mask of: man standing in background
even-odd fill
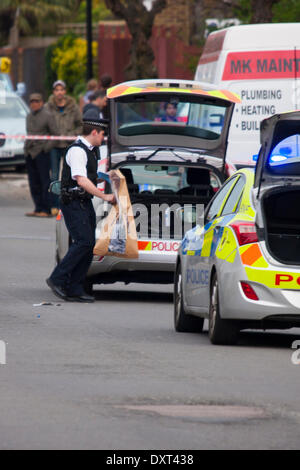
[[[98,87],[98,83],[96,79],[92,79],[88,81],[87,86],[87,90],[84,95],[81,96],[79,100],[79,104],[80,110],[82,113],[83,111],[84,106],[90,103],[90,97],[97,91]]]
[[[50,157],[49,153],[51,146],[50,141],[34,140],[27,140],[24,147],[30,189],[32,198],[35,206],[34,211],[26,214],[29,217],[38,217],[43,218],[51,216],[51,207],[50,194],[48,191],[50,183]],[[36,93],[29,96],[30,106],[31,111],[28,115],[26,120],[27,134],[32,135],[55,135],[57,131],[53,118],[45,108],[42,96],[41,94]]]
[[[74,99],[67,95],[66,85],[63,81],[59,80],[53,83],[53,93],[50,97],[47,104],[47,109],[51,114],[55,120],[55,124],[58,130],[58,135],[65,136],[77,136],[81,134],[82,130],[82,116],[79,108]],[[70,144],[70,142],[61,140],[62,141],[56,141],[55,146],[51,151],[50,155],[51,159],[51,181],[55,181],[59,179],[61,162],[66,149]],[[51,212],[53,216],[57,215],[59,208],[59,198],[53,195],[53,199]]]
[[[84,106],[83,111],[83,117],[88,111],[92,111],[95,115],[98,114],[98,119],[104,119],[105,108],[107,107],[107,99],[106,92],[102,90],[100,90],[93,93],[90,98],[90,103]]]

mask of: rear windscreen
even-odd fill
[[[121,170],[126,178],[130,191],[134,187],[135,191],[139,193],[152,194],[182,194],[190,188],[199,187],[207,189],[211,189],[213,193],[217,192],[221,185],[221,183],[217,178],[213,172],[205,168],[195,168],[183,166],[171,166],[152,164],[144,165],[127,165],[121,168]]]
[[[229,104],[224,101],[224,105],[218,105],[213,101],[197,99],[193,97],[171,97],[165,96],[152,98],[143,96],[137,96],[128,98],[117,103],[117,118],[118,134],[121,136],[135,136],[151,134],[169,134],[193,137],[209,140],[211,141],[219,139],[223,129],[226,114]]]

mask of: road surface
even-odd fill
[[[173,331],[172,287],[159,286],[119,285],[99,287],[96,291],[97,303],[88,305],[65,303],[54,297],[44,282],[53,268],[55,245],[55,220],[37,220],[24,217],[24,213],[32,208],[25,178],[0,174],[0,200],[1,220],[0,243],[0,339],[6,345],[6,365],[0,365],[0,449],[104,449],[108,450],[197,449],[298,449],[300,440],[300,367],[292,364],[292,342],[300,338],[300,330],[295,329],[285,332],[244,332],[237,347],[218,347],[210,345],[206,331],[202,334],[178,334]],[[47,306],[34,306],[44,302],[52,304]]]

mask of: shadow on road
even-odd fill
[[[300,329],[298,333],[289,333],[282,331],[277,330],[272,332],[247,331],[243,331],[240,333],[238,345],[240,346],[255,347],[259,346],[263,347],[278,348],[283,348],[281,349],[289,348],[290,350],[292,343],[296,340],[300,340]]]
[[[154,292],[132,291],[121,291],[99,290],[94,291],[94,295],[97,301],[111,301],[130,302],[128,303],[135,302],[160,303],[173,303],[173,294],[171,293]]]

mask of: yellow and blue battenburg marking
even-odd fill
[[[209,223],[202,229],[197,227],[187,234],[182,243],[182,254],[185,256],[192,256],[211,257],[215,255],[226,230],[226,227],[236,215],[232,215],[225,216]],[[236,247],[236,243],[233,236],[232,240],[235,244],[229,252],[233,251]],[[214,228],[218,225],[218,229]]]

